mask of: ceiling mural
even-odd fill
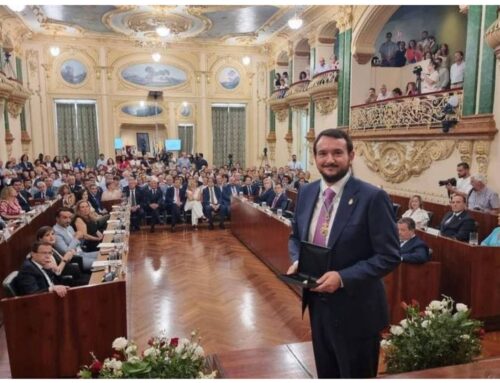
[[[141,103],[136,103],[132,104],[126,105],[121,108],[122,112],[131,116],[138,117],[150,117],[155,116],[160,114],[164,111],[160,106],[154,105],[144,105]]]
[[[80,35],[125,38],[134,40],[137,45],[152,46],[190,39],[201,42],[215,41],[230,44],[261,44],[267,42],[274,34],[286,27],[287,20],[295,14],[301,14],[312,6],[254,5],[212,5],[208,6],[172,5],[123,5],[119,6],[105,5],[30,5],[17,14],[34,33],[68,36],[76,36]],[[161,37],[155,32],[158,27],[169,28],[169,34]]]

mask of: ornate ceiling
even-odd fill
[[[222,43],[232,45],[259,45],[267,42],[275,35],[288,28],[287,21],[296,14],[301,15],[312,6],[277,6],[271,5],[207,6],[171,5],[143,6],[127,5],[123,6],[103,5],[27,5],[24,10],[16,14],[35,35],[40,34],[59,36],[74,36],[121,38],[132,39],[137,45],[150,46],[186,40],[210,43]],[[168,37],[159,37],[155,31],[158,26],[164,26],[172,30]]]

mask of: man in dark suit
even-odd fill
[[[27,212],[31,210],[30,203],[29,205],[29,200],[33,199],[33,198],[30,193],[25,190],[22,183],[21,179],[17,178],[12,180],[12,185],[17,192],[17,199],[23,211]]]
[[[231,196],[238,196],[240,191],[240,186],[236,184],[236,181],[234,176],[230,176],[228,184],[223,187],[222,198],[222,203],[223,207],[225,210],[225,215],[228,216],[230,215]]]
[[[253,187],[256,185],[252,185],[252,180],[251,176],[248,175],[244,177],[244,184],[241,188],[241,190],[246,197],[250,198],[254,198],[258,195],[258,191],[259,191],[258,187]]]
[[[275,195],[275,197],[274,197],[270,206],[272,210],[276,211],[279,209],[285,210],[288,202],[288,199],[283,189],[282,184],[278,183],[277,182],[274,189]]]
[[[415,235],[416,224],[412,218],[406,217],[398,220],[398,228],[400,243],[400,247],[401,261],[405,263],[422,264],[431,260],[429,249],[426,243],[421,239]]]
[[[50,292],[54,291],[59,297],[65,297],[68,287],[63,285],[57,284],[58,281],[56,275],[52,272],[51,268],[55,266],[55,262],[52,255],[52,245],[42,242],[35,242],[32,247],[31,258],[25,260],[14,282],[16,291],[21,295],[25,295],[44,292]]]
[[[263,189],[262,194],[255,199],[255,202],[261,204],[265,202],[267,206],[271,206],[275,196],[275,193],[272,186],[272,182],[271,178],[268,177],[264,179],[263,184]]]
[[[154,233],[156,224],[160,224],[160,215],[162,207],[163,199],[163,195],[161,191],[158,187],[158,183],[156,179],[152,178],[149,183],[149,187],[144,190],[143,208],[147,215],[151,215],[151,225],[150,232]]]
[[[221,206],[222,195],[219,189],[214,186],[214,180],[211,176],[208,180],[207,187],[203,191],[203,202],[202,200],[204,216],[208,217],[209,224],[209,228],[211,231],[214,227],[213,222],[213,215],[219,214],[220,218],[220,222],[219,227],[223,229],[225,228],[224,223],[225,213],[225,209]]]
[[[185,202],[185,190],[181,186],[181,177],[176,177],[174,181],[174,186],[169,188],[168,189],[165,196],[165,206],[167,210],[171,215],[172,219],[171,224],[171,231],[174,232],[176,224],[181,221],[181,213],[183,206]]]
[[[55,198],[55,196],[52,190],[47,190],[47,186],[44,182],[40,181],[39,183],[38,181],[37,188],[40,190],[35,194],[34,198],[37,199],[49,200]]]
[[[317,168],[323,179],[302,186],[298,194],[292,233],[289,242],[289,248],[292,264],[287,273],[292,274],[297,271],[301,241],[306,241],[328,249],[328,268],[317,281],[319,287],[303,290],[303,308],[309,307],[314,355],[319,378],[367,378],[376,376],[379,356],[380,331],[388,325],[388,310],[384,286],[381,279],[400,263],[398,235],[391,203],[386,192],[351,176],[350,168],[354,155],[352,140],[347,133],[339,129],[328,129],[320,132],[314,143],[313,150]]]
[[[74,193],[75,195],[80,192],[82,191],[83,187],[76,182],[76,177],[73,175],[71,174],[67,176],[67,183],[70,189],[71,193]]]
[[[88,189],[88,200],[91,205],[97,213],[102,214],[106,213],[106,211],[103,206],[101,200],[101,196],[98,192],[98,186],[95,184],[91,184]]]
[[[123,190],[123,192],[129,201],[131,206],[131,231],[138,231],[140,228],[140,223],[144,216],[144,211],[142,207],[143,199],[143,193],[137,186],[137,180],[133,177],[128,177],[128,185]]]
[[[441,235],[463,241],[469,241],[469,237],[470,233],[475,231],[475,220],[466,212],[466,198],[463,196],[458,194],[454,194],[451,199],[450,206],[451,204],[451,211],[445,214],[440,225],[440,229]]]

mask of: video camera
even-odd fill
[[[421,66],[419,65],[415,67],[414,68],[412,72],[414,74],[417,76],[420,76],[423,70]]]
[[[449,184],[450,184],[456,188],[457,182],[456,178],[449,178],[451,179],[443,180],[438,181],[438,185],[441,186],[445,186]]]

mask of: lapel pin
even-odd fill
[[[348,205],[352,205],[354,201],[352,198],[348,201]]]

